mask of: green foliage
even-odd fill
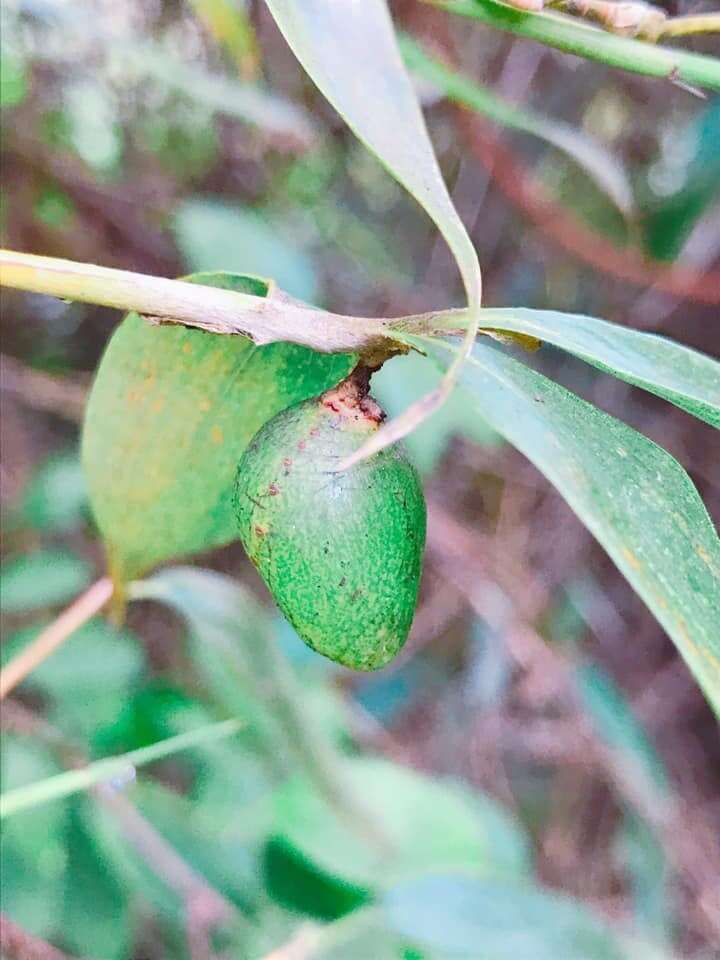
[[[281,409],[330,387],[351,369],[353,359],[345,356],[323,356],[292,344],[280,343],[258,348],[242,337],[212,337],[201,331],[172,326],[153,327],[136,315],[129,315],[115,333],[102,360],[88,404],[84,428],[82,455],[93,511],[106,545],[111,568],[117,581],[125,582],[163,561],[231,541],[237,536],[231,504],[232,486],[238,460],[246,444],[261,425]],[[263,296],[268,288],[262,281],[225,274],[201,274],[193,281]]]
[[[675,459],[640,434],[493,347],[479,342],[461,378],[481,416],[520,450],[549,478],[606,550],[673,639],[715,710],[720,712],[720,638],[716,627],[720,619],[720,541],[693,483]],[[441,359],[453,346],[418,338],[417,343]]]
[[[518,826],[487,798],[478,798],[459,784],[438,782],[378,759],[358,758],[345,761],[346,775],[352,790],[367,798],[376,817],[376,836],[361,825],[359,831],[338,819],[310,781],[300,777],[290,780],[274,797],[275,831],[324,871],[370,890],[382,889],[401,878],[448,867],[475,869],[488,876],[515,879],[526,876],[530,866],[526,839]]]
[[[489,329],[506,330],[529,335],[568,351],[602,370],[665,399],[714,426],[720,428],[720,364],[712,358],[665,338],[608,323],[597,318],[548,310],[513,308],[481,311],[481,325]]]
[[[87,505],[87,497],[84,474],[77,455],[74,451],[51,456],[34,473],[24,492],[22,504],[22,517],[34,529],[48,531],[65,531],[73,528],[84,518]]]
[[[720,98],[715,98],[683,129],[667,131],[664,138],[664,151],[651,167],[648,174],[648,192],[642,222],[647,249],[654,257],[671,261],[677,258],[693,227],[720,197]]]
[[[90,582],[91,568],[85,560],[64,550],[46,549],[23,556],[18,556],[4,563],[0,572],[0,609],[5,613],[22,613],[46,607],[62,604],[74,598]]]
[[[440,956],[477,959],[480,946],[482,960],[570,960],[634,960],[641,955],[625,948],[613,932],[589,911],[573,900],[521,884],[504,885],[469,874],[440,873],[434,876],[411,880],[389,891],[384,897],[383,904],[391,927],[413,939],[422,947],[440,950]]]
[[[189,198],[176,210],[173,220],[173,231],[188,266],[192,271],[223,270],[239,272],[270,278],[288,293],[305,301],[315,303],[319,300],[319,287],[312,262],[297,245],[287,240],[287,225],[273,223],[256,211],[238,206],[202,198]]]

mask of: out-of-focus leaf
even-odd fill
[[[436,467],[452,437],[458,434],[483,445],[496,444],[499,438],[477,416],[463,399],[461,393],[455,392],[432,418],[422,424],[405,439],[404,444],[414,463],[423,474],[429,474]],[[394,416],[414,402],[437,387],[439,379],[436,366],[417,353],[413,352],[386,365],[372,378],[373,393],[390,416]]]
[[[121,960],[131,955],[131,918],[127,893],[113,870],[109,870],[102,851],[87,820],[86,799],[71,804],[67,820],[67,874],[59,923],[63,947],[82,957],[97,957],[103,960]]]
[[[279,837],[270,838],[263,852],[263,873],[269,894],[278,902],[287,908],[324,920],[331,920],[347,914],[368,901],[368,894],[366,890],[325,872],[301,854],[299,850]]]
[[[137,807],[156,829],[190,865],[204,877],[212,887],[220,891],[244,910],[249,910],[258,895],[260,887],[260,876],[253,848],[263,841],[262,835],[253,837],[251,843],[246,842],[234,821],[218,817],[215,811],[195,802],[190,798],[179,795],[158,783],[149,781],[139,783],[132,797]],[[244,811],[242,805],[236,804],[236,818],[241,821]]]
[[[529,869],[527,842],[519,826],[489,798],[474,794],[457,783],[435,781],[384,761],[365,758],[345,762],[347,781],[377,818],[378,827],[387,842],[385,846],[350,830],[308,781],[299,777],[293,778],[275,795],[276,831],[324,871],[368,889],[381,888],[399,878],[432,868],[453,867],[474,868],[490,876],[522,878]]]
[[[575,684],[583,709],[603,741],[623,758],[637,767],[639,775],[643,776],[648,786],[661,792],[667,789],[668,779],[663,763],[631,709],[625,698],[610,676],[595,664],[585,664],[575,671]]]
[[[586,715],[605,744],[615,753],[617,760],[635,780],[640,790],[656,794],[658,803],[664,802],[668,781],[664,765],[620,690],[609,675],[595,664],[586,664],[577,669],[575,675],[576,690]],[[647,931],[660,940],[668,941],[672,927],[672,907],[668,865],[664,854],[662,837],[654,835],[652,828],[631,813],[626,818],[620,835],[619,854],[629,873],[636,915]]]
[[[446,873],[409,880],[385,893],[383,903],[389,925],[421,946],[439,950],[442,956],[450,955],[460,960],[558,960],[631,960],[639,956],[626,950],[611,929],[579,902],[529,885],[500,883],[467,874]]]
[[[117,105],[109,91],[94,80],[87,79],[67,85],[65,89],[65,111],[70,127],[70,138],[74,148],[83,161],[100,172],[109,172],[119,164],[123,145],[121,128],[118,122]]]
[[[260,735],[272,749],[282,749],[282,734],[278,729],[274,715],[272,685],[274,678],[266,671],[267,655],[262,651],[274,642],[269,614],[243,585],[215,572],[188,567],[175,567],[160,571],[152,577],[132,585],[131,596],[135,599],[154,599],[174,608],[186,619],[190,628],[189,651],[199,675],[205,682],[214,704],[221,705],[228,714],[241,716],[248,722],[247,735],[255,739]]]
[[[518,107],[448,67],[430,55],[417,43],[408,36],[403,36],[400,41],[401,50],[406,63],[414,73],[434,84],[449,98],[482,114],[503,126],[536,136],[563,152],[578,164],[619,209],[628,215],[633,207],[632,189],[626,173],[618,159],[604,146],[573,126]]]
[[[35,471],[25,491],[22,509],[24,518],[29,525],[36,529],[42,530],[61,531],[69,529],[80,523],[87,506],[87,495],[84,477],[78,456],[75,452],[55,455],[46,460],[39,469]]]
[[[40,664],[26,681],[29,686],[40,689],[52,698],[50,716],[65,729],[78,736],[90,737],[94,731],[116,717],[140,674],[143,664],[143,655],[136,638],[127,631],[117,629],[102,619],[93,619],[72,634],[49,659]],[[23,641],[29,644],[37,630],[23,630]]]
[[[26,556],[16,557],[4,563],[0,572],[0,609],[6,613],[19,613],[64,603],[74,598],[90,581],[92,571],[90,565],[84,560],[68,552],[59,550],[40,550]]]
[[[675,924],[675,908],[671,875],[663,844],[647,824],[634,815],[628,815],[624,820],[616,846],[616,856],[627,872],[636,922],[639,928],[643,929],[659,943],[670,944]]]
[[[592,317],[549,310],[535,310],[522,308],[494,309],[480,311],[481,328],[523,333],[562,348],[602,370],[665,399],[714,426],[720,427],[720,363],[708,356],[666,338],[620,326]]]
[[[523,453],[547,476],[606,550],[672,638],[716,712],[720,707],[720,541],[695,487],[681,466],[665,451],[640,434],[492,346],[478,342],[461,380],[472,392],[479,414]],[[422,337],[410,340],[440,358],[454,346]]]
[[[697,222],[720,196],[720,98],[715,98],[682,130],[665,130],[665,148],[661,156],[651,167],[648,174],[648,187],[652,194],[645,204],[645,213],[642,221],[647,248],[651,254],[659,259],[674,260],[679,254],[686,239]]]
[[[317,278],[311,261],[303,251],[288,240],[287,229],[266,219],[258,212],[238,205],[200,197],[187,198],[176,210],[172,224],[174,235],[189,268],[194,271],[214,270],[243,271],[271,279],[290,294],[308,302],[318,303],[320,295]]]
[[[389,13],[384,0],[365,0],[361,3],[339,3],[334,0],[267,0],[269,8],[291,48],[309,75],[355,133],[427,212],[445,238],[457,261],[471,306],[479,306],[480,272],[475,250],[454,208],[442,178],[412,86],[403,66]]]
[[[0,51],[0,107],[4,108],[16,106],[24,100],[27,92],[27,79],[25,61],[15,50],[11,50],[8,46],[3,45]]]
[[[93,510],[105,543],[113,576],[123,583],[165,560],[229,542],[237,537],[231,494],[238,460],[248,442],[264,422],[283,408],[317,394],[337,383],[353,367],[354,357],[346,355],[322,355],[292,344],[278,343],[258,348],[241,336],[218,336],[173,325],[155,327],[131,313],[116,331],[101,362],[88,403],[83,435],[82,458]],[[202,274],[193,278],[197,282],[262,296],[268,291],[263,281],[226,274]]]
[[[35,935],[43,937],[52,936],[57,930],[62,904],[62,896],[67,860],[64,840],[65,812],[59,805],[53,805],[37,811],[29,811],[4,824],[0,834],[0,883],[2,890],[2,909],[13,920]],[[2,781],[4,790],[18,788],[54,774],[58,768],[45,748],[27,739],[21,740],[5,734],[2,746]]]
[[[254,27],[245,0],[238,2],[234,0],[191,0],[192,7],[199,19],[205,23],[217,41],[228,53],[240,70],[241,74],[247,77],[254,76],[257,71],[260,56]]]
[[[68,194],[54,186],[47,186],[38,196],[33,206],[33,214],[36,219],[47,226],[57,229],[62,229],[70,225],[74,217],[76,208]]]
[[[111,51],[117,60],[119,71],[124,78],[138,76],[157,81],[165,87],[183,95],[208,112],[225,115],[255,125],[267,133],[282,136],[307,147],[318,135],[310,116],[301,108],[286,101],[262,86],[250,83],[241,83],[231,78],[212,75],[171,55],[159,46],[134,44],[131,48],[116,48]]]

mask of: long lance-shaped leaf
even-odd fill
[[[583,22],[550,12],[535,13],[518,9],[496,0],[433,0],[437,5],[450,12],[475,19],[495,28],[546,44],[557,49],[632,72],[720,91],[720,59],[661,46],[612,34]]]
[[[373,440],[340,466],[346,468],[407,434],[416,424],[441,404],[452,388],[458,372],[476,337],[472,319],[481,301],[481,277],[476,253],[450,198],[439,169],[412,85],[404,67],[385,0],[266,0],[269,7],[284,36],[308,74],[362,142],[425,209],[446,240],[457,261],[468,298],[470,321],[462,349],[448,370],[439,388],[376,433]]]
[[[663,337],[617,325],[592,317],[555,311],[520,308],[493,309],[480,310],[480,328],[525,334],[564,349],[600,369],[659,396],[716,427],[720,428],[720,363],[713,358]],[[443,317],[438,328],[449,332],[459,323],[459,330],[465,330],[460,313]]]
[[[242,725],[238,719],[230,719],[178,735],[118,756],[97,761],[84,768],[68,771],[35,783],[8,791],[0,796],[0,819],[49,801],[60,799],[118,778],[132,777],[136,767],[169,757],[177,752],[224,738],[238,731]]]
[[[445,65],[426,51],[411,38],[406,35],[400,38],[400,48],[406,63],[412,72],[436,85],[448,98],[471,109],[508,128],[524,132],[543,140],[564,153],[580,166],[623,213],[629,213],[633,206],[632,188],[623,166],[610,150],[597,141],[570,125],[535,112],[523,109],[503,99],[493,92]]]
[[[674,641],[715,711],[720,715],[720,542],[711,520],[690,478],[673,457],[641,434],[489,344],[479,342],[463,370],[461,384],[468,389],[468,402],[476,403],[479,414],[544,473],[602,545]],[[443,365],[457,348],[443,341],[412,337],[410,342],[434,356]]]

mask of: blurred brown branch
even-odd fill
[[[28,933],[4,914],[0,912],[0,954],[4,960],[69,960],[68,955],[41,939]]]
[[[28,406],[57,415],[73,421],[81,421],[83,416],[88,387],[85,382],[75,382],[67,378],[56,376],[32,369],[9,355],[0,355],[0,390],[18,399]]]
[[[681,298],[709,305],[720,305],[720,271],[699,271],[684,265],[668,266],[649,259],[632,247],[618,247],[604,236],[587,226],[551,196],[542,182],[526,169],[507,145],[500,141],[490,124],[465,110],[458,107],[455,112],[457,123],[472,153],[486,169],[505,196],[553,242],[580,261],[628,283],[651,288]]]

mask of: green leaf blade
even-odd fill
[[[557,487],[574,511],[602,545],[674,641],[712,706],[720,714],[720,539],[690,478],[670,454],[626,425],[491,346],[479,342],[462,378],[485,420],[526,456]],[[457,348],[417,337],[417,345],[438,355]]]
[[[412,85],[403,65],[385,0],[365,0],[361,3],[339,3],[334,0],[266,0],[271,13],[299,61],[324,95],[345,120],[350,128],[426,211],[444,236],[458,263],[471,307],[478,307],[480,297],[480,271],[475,250],[453,205],[441,175]]]
[[[279,410],[313,396],[336,384],[354,366],[354,355],[324,355],[286,342],[257,347],[243,337],[215,335],[178,326],[152,326],[135,314],[129,314],[116,331],[101,362],[88,403],[83,433],[82,458],[94,515],[104,539],[113,576],[121,585],[166,560],[227,543],[237,538],[231,491],[239,456],[256,431]],[[268,287],[263,281],[231,274],[195,274],[192,281],[264,297]]]
[[[665,399],[715,427],[720,428],[720,363],[708,356],[663,337],[627,328],[592,317],[555,311],[520,308],[493,309],[480,312],[480,327],[526,334],[565,350],[606,372]]]

